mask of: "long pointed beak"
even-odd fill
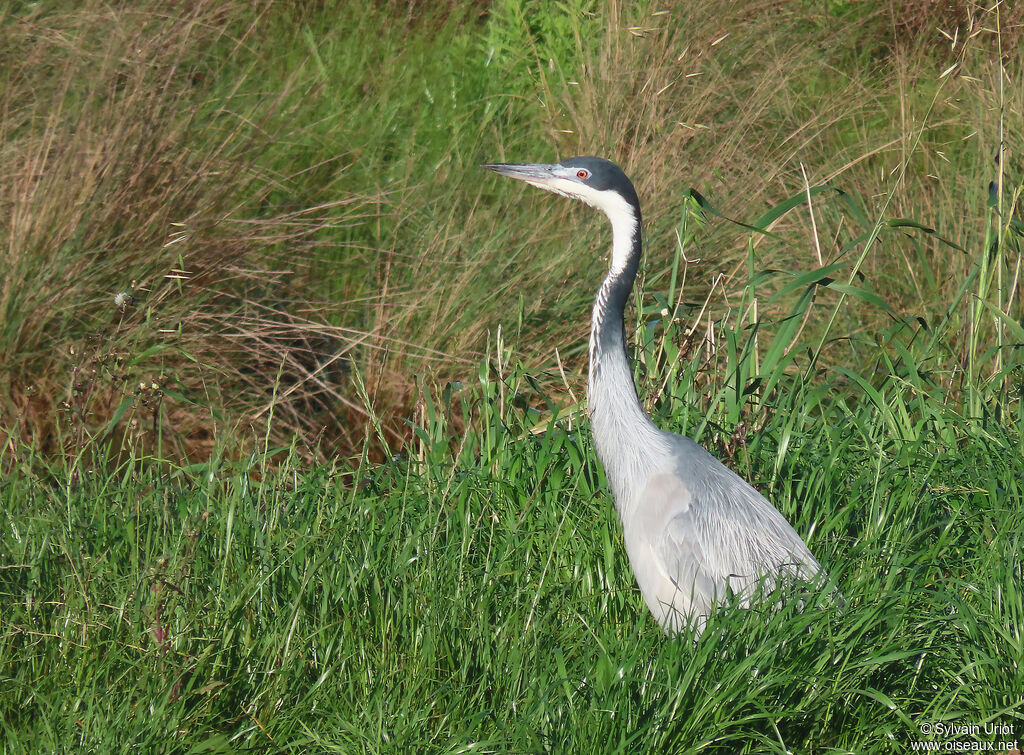
[[[549,183],[557,177],[554,171],[559,166],[550,164],[487,164],[482,166],[499,174],[535,185],[543,185]]]

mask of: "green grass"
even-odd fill
[[[562,420],[531,434],[536,414],[511,407],[503,418],[496,413],[501,389],[515,392],[521,374],[471,392],[489,433],[451,437],[441,409],[421,432],[420,462],[404,456],[354,472],[299,469],[286,459],[272,475],[242,466],[210,476],[155,477],[130,471],[54,486],[21,478],[4,481],[0,582],[0,699],[6,752],[77,750],[424,752],[904,752],[924,722],[1024,724],[1021,543],[1024,524],[1019,434],[997,425],[980,434],[896,436],[872,404],[836,404],[813,423],[787,435],[790,416],[775,414],[748,444],[749,474],[803,533],[845,594],[846,609],[724,610],[711,619],[701,641],[661,634],[635,587],[585,427],[568,429]]]
[[[212,461],[162,475],[143,457],[109,475],[54,471],[49,481],[21,476],[5,480],[0,598],[7,608],[0,631],[6,745],[12,753],[76,747],[85,750],[421,752],[903,752],[915,741],[950,742],[954,737],[921,733],[925,724],[1024,726],[1021,543],[1024,521],[1021,435],[1013,396],[990,392],[985,402],[1003,413],[968,417],[946,398],[954,392],[876,344],[870,383],[851,371],[797,370],[805,351],[785,348],[811,301],[806,298],[782,324],[719,323],[725,356],[711,362],[685,350],[681,324],[640,312],[639,381],[660,425],[695,435],[722,455],[771,498],[807,540],[846,598],[842,612],[825,600],[806,610],[726,607],[711,618],[702,637],[665,637],[651,618],[632,580],[615,514],[580,411],[545,394],[555,377],[528,373],[514,349],[500,341],[472,381],[421,394],[414,441],[382,464],[309,468],[287,447],[234,463]],[[1004,741],[994,736],[959,736],[960,743]]]
[[[929,724],[1010,726],[1024,740],[1022,369],[1021,71],[1017,7],[971,8],[975,23],[925,5],[673,3],[664,8],[502,0],[483,7],[408,3],[194,4],[11,4],[0,9],[0,490],[0,752],[906,752]],[[546,160],[577,153],[607,154],[625,165],[644,200],[648,252],[628,322],[641,396],[660,427],[693,435],[772,499],[807,541],[846,597],[845,608],[721,610],[699,640],[662,635],[636,589],[583,411],[587,311],[605,263],[606,226],[586,208],[493,180],[477,166],[492,159]],[[132,292],[135,305],[114,306],[119,291]]]

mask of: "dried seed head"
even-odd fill
[[[116,294],[114,299],[115,306],[123,312],[127,309],[127,307],[132,305],[136,302],[134,298],[130,293],[123,291]]]

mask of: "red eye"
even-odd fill
[[[586,169],[581,168],[577,172],[577,178],[584,180],[590,177],[590,173]]]

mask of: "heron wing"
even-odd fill
[[[638,513],[649,520],[641,525],[648,534],[649,553],[664,584],[654,599],[688,615],[704,614],[732,592],[749,597],[763,578],[767,591],[776,585],[781,575],[809,579],[821,568],[803,541],[777,509],[745,481],[691,440],[681,437],[680,463],[675,474],[663,474],[651,479],[637,504]]]

